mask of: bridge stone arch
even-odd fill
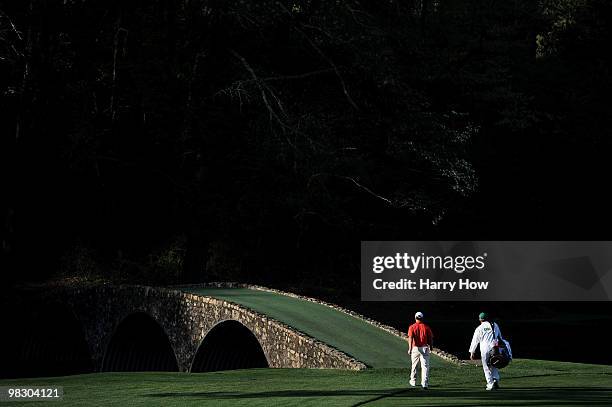
[[[48,301],[58,301],[70,307],[81,323],[93,362],[94,370],[99,371],[104,369],[104,356],[120,324],[133,314],[146,314],[159,325],[165,334],[174,353],[179,371],[186,372],[190,371],[200,348],[209,333],[214,333],[214,328],[225,321],[233,321],[248,330],[259,345],[269,367],[276,368],[336,368],[357,370],[365,368],[364,364],[341,352],[282,323],[248,308],[224,300],[192,294],[170,289],[127,285],[109,285],[60,286],[53,290],[46,290],[43,296]]]
[[[252,331],[237,320],[223,320],[214,325],[206,334],[199,346],[190,368],[190,372],[201,372],[250,368],[266,368],[270,366],[268,359],[259,341]]]
[[[28,307],[27,295],[14,303],[8,304],[0,304],[3,312],[0,318],[8,331],[0,337],[0,377],[20,377],[59,376],[91,372],[94,368],[82,325],[71,308],[62,303],[54,302],[47,303],[44,307]],[[8,335],[9,328],[12,335]]]
[[[143,312],[136,312],[129,315],[119,322],[109,341],[103,356],[101,367],[101,371],[178,371],[177,360],[163,327],[149,315]]]

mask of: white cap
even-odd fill
[[[416,312],[415,314],[415,318],[418,319],[422,319],[424,317],[423,313],[419,311],[420,312]]]

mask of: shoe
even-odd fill
[[[499,384],[497,380],[494,380],[492,387],[496,390],[499,389]]]
[[[416,387],[416,382],[411,380],[409,383],[411,385],[409,386]]]
[[[424,390],[428,390],[428,386],[422,386],[423,391]]]
[[[489,391],[493,390],[494,386],[492,383],[491,385],[487,385],[486,388],[487,391]]]

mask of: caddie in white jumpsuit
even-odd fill
[[[476,348],[480,345],[480,351],[485,378],[487,383],[486,390],[490,390],[497,389],[499,386],[500,377],[498,369],[488,365],[488,354],[495,344],[497,338],[501,340],[501,333],[497,324],[489,321],[487,313],[481,312],[479,316],[480,325],[475,329],[469,350],[471,359],[474,360]]]

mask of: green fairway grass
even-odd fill
[[[305,300],[271,292],[241,288],[222,289],[214,288],[191,288],[183,290],[193,293],[217,298],[237,303],[269,316],[301,331],[350,355],[371,367],[380,368],[405,368],[410,363],[407,354],[407,341],[361,320],[327,306]],[[439,358],[434,356],[431,363],[434,367],[446,362]],[[412,322],[407,315],[407,325]]]
[[[428,391],[408,387],[408,369],[373,369],[362,371],[303,369],[255,369],[195,374],[177,373],[103,373],[50,378],[0,380],[0,386],[21,386],[30,385],[63,386],[65,394],[63,401],[46,402],[58,406],[283,406],[353,406],[358,405],[393,406],[557,406],[612,405],[612,367],[518,359],[502,372],[502,389],[492,392],[485,391],[482,369],[476,366],[460,366],[445,364],[432,369],[431,386]],[[45,406],[45,402],[20,402],[11,404],[22,406]]]

